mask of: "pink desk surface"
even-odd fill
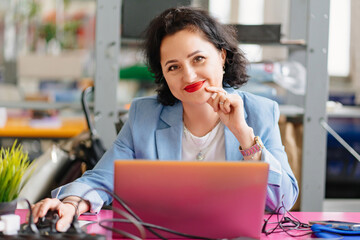
[[[334,220],[356,222],[360,222],[360,212],[292,212],[291,214],[302,222],[304,223],[308,223],[308,221],[325,220]],[[102,210],[99,214],[95,215],[84,215],[80,216],[79,220],[92,221],[97,222],[106,219],[111,219],[113,215],[112,210]],[[291,237],[285,233],[275,233],[268,236],[261,234],[261,240],[270,240],[293,239],[310,239],[311,235],[300,237]],[[97,233],[106,235],[107,239],[111,239],[112,233],[102,228],[98,224],[94,223],[87,226],[88,233]],[[20,215],[21,219],[21,223],[25,223],[26,219],[27,210],[21,210],[16,210],[16,214]],[[269,222],[273,222],[276,220],[276,216],[273,216]],[[293,231],[292,234],[297,234],[304,233],[298,231]],[[265,215],[266,219],[269,215]]]

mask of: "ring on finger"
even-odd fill
[[[220,101],[219,103],[220,105],[224,104],[224,102]]]

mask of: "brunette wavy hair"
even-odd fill
[[[234,28],[230,26],[222,24],[209,15],[208,11],[190,7],[179,7],[168,9],[152,20],[144,33],[145,39],[144,46],[145,59],[149,69],[155,79],[157,85],[158,101],[164,105],[173,105],[178,101],[171,92],[164,78],[160,61],[160,48],[162,41],[165,36],[174,34],[179,31],[186,29],[193,31],[199,31],[203,33],[207,40],[213,44],[219,50],[223,49],[226,50],[225,72],[223,80],[223,86],[228,86],[238,88],[243,85],[248,81],[248,76],[246,73],[246,67],[247,61],[242,52],[238,47],[238,42],[236,38],[236,32]]]

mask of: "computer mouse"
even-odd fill
[[[40,218],[36,224],[32,223],[31,224],[27,223],[23,223],[20,230],[19,235],[14,235],[14,238],[10,239],[26,239],[30,240],[35,239],[71,239],[75,240],[79,239],[96,240],[106,240],[106,236],[99,234],[92,233],[88,234],[81,229],[77,221],[73,222],[70,227],[66,232],[60,232],[56,230],[56,224],[59,219],[58,211],[51,211],[50,209],[44,217]]]
[[[58,233],[58,232],[56,229],[56,224],[59,219],[59,216],[57,211],[49,210],[45,216],[41,218],[39,218],[38,223],[37,221],[36,226],[41,234],[45,234]]]

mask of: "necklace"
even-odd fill
[[[197,137],[192,134],[186,127],[184,123],[184,133],[186,138],[190,138],[194,145],[198,148],[199,152],[196,155],[196,160],[201,161],[205,160],[206,154],[212,145],[213,140],[214,140],[219,128],[220,124],[220,121],[211,131],[204,136],[202,137]]]

